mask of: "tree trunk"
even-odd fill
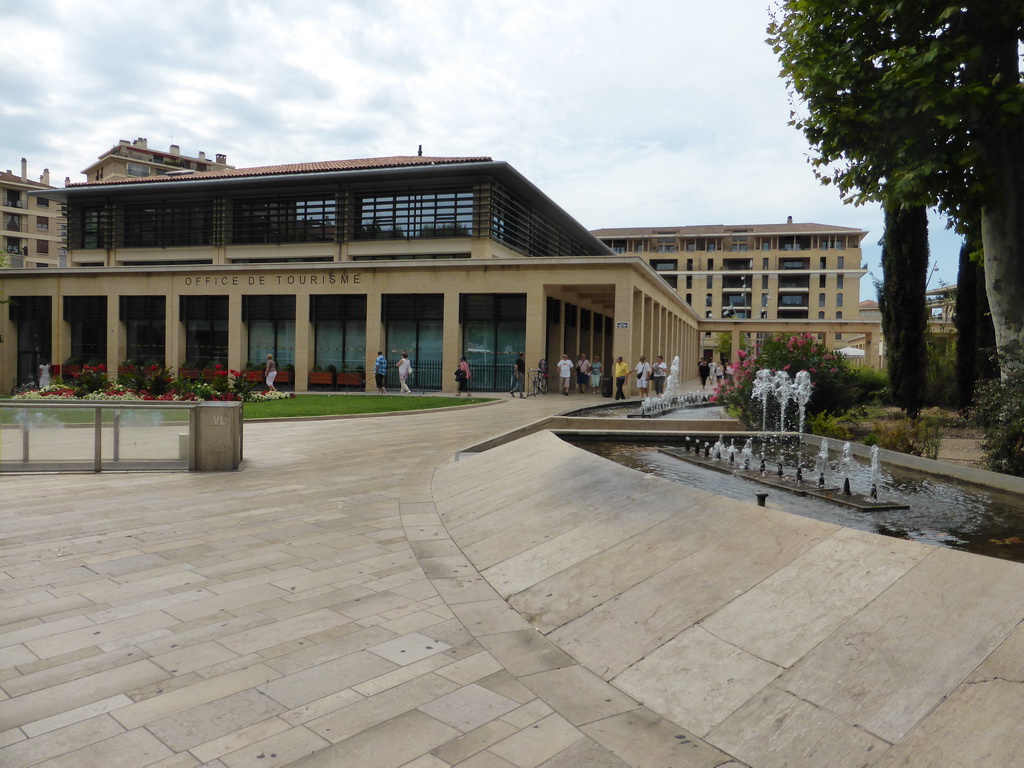
[[[1024,360],[1024,137],[1003,134],[986,141],[985,155],[1000,196],[999,201],[982,209],[982,237],[985,257],[984,268],[985,280],[997,345],[1002,356]]]

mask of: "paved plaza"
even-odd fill
[[[450,411],[245,425],[245,466],[241,472],[17,476],[0,477],[0,765],[4,768],[237,768],[281,766],[367,768],[651,768],[1015,766],[1024,750],[1022,729],[1024,566],[872,535],[712,496],[608,463],[541,432],[473,456],[459,450],[568,408],[608,401],[591,395],[519,399]]]

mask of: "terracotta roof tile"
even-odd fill
[[[489,162],[493,159],[489,157],[437,157],[415,156],[396,156],[392,157],[313,162],[216,170],[211,171],[152,176],[141,178],[121,178],[95,182],[81,182],[69,185],[71,187],[99,186],[207,179],[266,176],[337,171],[361,170],[477,162]]]
[[[31,180],[32,179],[23,180],[20,175],[3,171],[0,171],[0,183],[18,184],[30,186],[42,189],[54,189],[51,186],[45,185],[40,182]]]

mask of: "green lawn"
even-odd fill
[[[244,418],[288,418],[317,416],[383,413],[432,409],[486,402],[495,398],[465,398],[430,396],[327,395],[302,394],[292,399],[261,402],[244,403]]]

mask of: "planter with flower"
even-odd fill
[[[319,365],[315,365],[308,375],[308,387],[319,386],[334,387],[334,372],[322,369]]]

